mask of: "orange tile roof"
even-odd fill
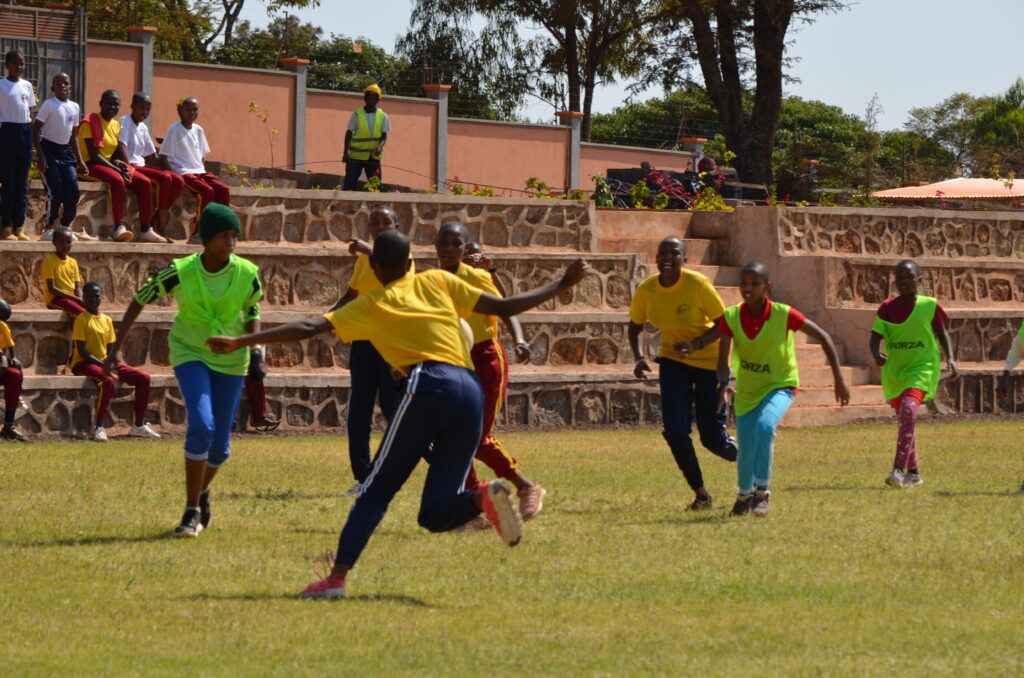
[[[976,178],[958,178],[920,186],[913,186],[874,192],[872,196],[879,199],[895,201],[906,200],[920,201],[925,200],[1017,200],[1024,197],[1024,180],[1019,181]]]

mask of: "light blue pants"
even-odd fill
[[[736,418],[739,447],[737,462],[739,495],[746,496],[752,493],[755,485],[766,488],[769,486],[773,459],[773,451],[777,425],[793,402],[795,395],[788,387],[769,392],[756,408]]]
[[[187,413],[187,428],[184,445],[186,459],[196,461],[206,461],[209,466],[218,467],[226,461],[230,453],[230,436],[240,399],[244,376],[229,375],[213,370],[201,361],[189,361],[174,368]]]

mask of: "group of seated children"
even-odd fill
[[[30,83],[20,77],[26,65],[23,56],[15,50],[4,55],[8,75],[0,84],[0,183],[4,184],[0,200],[1,240],[29,240],[24,227],[27,205],[29,167],[34,145],[37,165],[50,201],[41,240],[50,240],[57,225],[70,229],[76,215],[79,198],[79,178],[107,183],[114,224],[113,241],[126,242],[136,237],[125,221],[128,189],[135,193],[138,201],[140,242],[170,243],[164,231],[169,221],[169,211],[185,185],[197,196],[198,211],[211,202],[230,204],[229,188],[206,170],[203,158],[211,152],[203,129],[196,123],[200,104],[193,98],[182,99],[177,106],[180,121],[170,126],[158,152],[145,122],[153,105],[149,96],[141,91],[132,95],[131,112],[118,117],[122,99],[114,89],[102,92],[98,111],[81,117],[79,105],[69,99],[72,84],[69,75],[59,72],[51,81],[52,98],[46,100],[32,117],[37,101]],[[98,239],[84,230],[72,233],[72,240],[94,240]]]

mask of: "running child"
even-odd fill
[[[227,206],[213,204],[203,211],[198,228],[203,245],[202,252],[177,259],[146,282],[129,305],[118,329],[118,338],[105,361],[108,369],[119,362],[119,348],[142,309],[157,298],[170,295],[177,299],[178,310],[168,337],[170,360],[183,398],[187,416],[187,428],[184,444],[186,491],[186,507],[180,524],[173,533],[179,537],[196,537],[211,523],[210,484],[230,454],[230,437],[250,359],[249,350],[215,354],[205,344],[207,337],[223,332],[239,333],[259,331],[259,301],[263,294],[257,266],[233,253],[241,230],[238,216]]]
[[[665,439],[679,468],[695,496],[688,510],[704,510],[713,508],[712,496],[707,492],[691,435],[694,412],[702,446],[728,461],[736,461],[737,443],[726,431],[726,408],[717,407],[718,385],[715,372],[717,366],[719,327],[725,308],[717,291],[706,276],[685,268],[686,244],[677,237],[666,237],[659,245],[656,257],[658,273],[641,282],[632,298],[627,336],[635,359],[633,374],[640,379],[646,379],[645,373],[652,371],[640,348],[639,338],[647,322],[662,332],[657,362],[659,366],[658,378]]]
[[[956,377],[957,369],[951,350],[951,343],[945,325],[947,316],[935,298],[916,294],[921,274],[918,264],[911,260],[902,260],[894,267],[894,282],[899,296],[887,300],[879,307],[871,334],[869,345],[876,364],[881,368],[883,394],[897,414],[899,424],[893,468],[885,480],[886,485],[896,488],[914,487],[923,483],[919,470],[916,443],[916,416],[921,404],[935,397],[941,372],[940,344],[947,358],[951,379]],[[886,353],[881,353],[880,346],[884,339]]]
[[[505,480],[494,481],[480,490],[464,490],[464,482],[481,434],[483,396],[458,319],[474,312],[496,315],[515,315],[536,306],[578,283],[588,270],[585,260],[574,261],[561,279],[529,292],[502,299],[476,289],[444,270],[434,270],[412,275],[409,241],[399,230],[389,230],[377,236],[369,262],[383,286],[322,317],[239,337],[212,337],[209,342],[217,352],[232,351],[258,343],[297,341],[332,330],[342,341],[371,340],[386,361],[404,376],[402,400],[386,432],[370,474],[362,485],[340,536],[337,554],[329,576],[305,588],[303,595],[319,597],[344,597],[346,575],[356,562],[393,498],[423,457],[429,464],[419,515],[419,524],[432,532],[449,531],[474,519],[483,509],[505,543],[515,545],[521,537],[522,521]]]
[[[82,295],[82,279],[77,261],[69,254],[72,248],[73,234],[69,229],[62,227],[54,231],[52,241],[55,252],[44,259],[41,268],[41,277],[43,285],[44,297],[47,308],[64,310],[73,320],[85,310]]]
[[[23,378],[22,366],[15,356],[13,337],[7,323],[11,316],[12,312],[10,305],[4,300],[0,300],[0,386],[4,391],[4,418],[0,433],[0,439],[18,442],[28,442],[28,438],[14,427],[14,423],[21,405],[21,397]]]
[[[181,176],[185,184],[198,193],[197,210],[200,214],[207,204],[218,203],[226,206],[230,204],[230,189],[214,175],[206,170],[204,159],[211,151],[203,128],[195,122],[199,115],[199,102],[194,98],[189,97],[178,102],[177,110],[180,120],[169,127],[159,152],[163,167]],[[196,233],[189,241],[196,244]]]
[[[120,110],[121,100],[119,93],[114,90],[106,90],[101,95],[99,113],[90,113],[79,127],[78,137],[81,157],[85,159],[90,176],[108,185],[115,230],[111,237],[116,242],[127,242],[135,237],[125,224],[125,217],[128,189],[132,190],[137,197],[140,222],[141,240],[145,242],[164,242],[163,238],[155,241],[154,234],[145,235],[150,231],[152,220],[152,186],[144,177],[137,181],[135,168],[128,164],[124,145],[120,142],[121,124],[117,117]]]
[[[76,142],[81,115],[79,105],[69,100],[71,81],[67,73],[58,73],[51,81],[51,90],[55,96],[45,101],[40,108],[33,124],[33,139],[36,150],[37,166],[42,176],[49,200],[46,225],[40,239],[46,241],[52,240],[54,230],[58,224],[70,230],[76,216],[79,197],[78,174],[87,174],[88,170],[80,155],[79,146]],[[83,240],[97,240],[95,236],[87,233],[83,230],[77,237]]]
[[[184,185],[183,177],[173,172],[154,166],[148,166],[146,160],[159,164],[156,149],[145,121],[149,117],[152,105],[150,97],[143,92],[138,92],[133,95],[131,103],[131,112],[122,116],[120,120],[121,130],[118,138],[124,147],[128,164],[134,168],[134,181],[148,181],[151,185],[151,193],[155,192],[157,207],[156,217],[151,227],[144,225],[139,240],[146,242],[174,242],[163,233],[170,219],[170,209],[177,199]]]
[[[25,58],[18,50],[11,50],[4,55],[7,77],[0,81],[0,228],[0,239],[26,241],[30,239],[25,233],[24,226],[28,201],[29,179],[32,151],[32,133],[31,129],[32,113],[38,104],[32,84],[21,77],[25,69]]]
[[[508,359],[498,337],[497,315],[473,313],[466,319],[472,332],[471,361],[484,393],[482,434],[474,457],[486,464],[500,478],[510,481],[517,489],[520,513],[524,521],[530,520],[540,512],[546,492],[540,485],[530,480],[524,475],[518,462],[506,449],[493,433],[493,425],[505,399],[508,381]],[[500,298],[505,296],[496,285],[493,264],[478,253],[469,259],[478,265],[487,265],[486,270],[463,262],[466,244],[470,241],[468,230],[459,221],[447,221],[442,224],[436,236],[435,246],[439,267],[467,283],[474,288]],[[503,316],[502,320],[507,324],[515,340],[517,359],[524,362],[530,355],[529,346],[525,340],[518,319],[514,316]],[[485,485],[478,480],[471,464],[466,486],[471,489]]]
[[[717,372],[719,383],[719,407],[723,406],[733,394],[739,443],[737,463],[738,475],[738,496],[731,512],[734,516],[752,512],[755,517],[766,517],[769,511],[770,486],[776,428],[793,401],[800,381],[793,332],[800,330],[821,344],[832,370],[836,400],[842,407],[849,403],[850,395],[841,371],[836,351],[830,335],[796,309],[770,299],[771,284],[769,269],[762,262],[750,262],[741,269],[740,291],[744,302],[726,308],[720,326],[721,336]],[[735,387],[729,384],[730,369],[729,365],[730,347],[732,347]]]
[[[375,401],[387,422],[391,421],[399,400],[398,387],[391,374],[391,368],[369,340],[351,341],[349,360],[351,384],[346,413],[346,424],[351,470],[357,483],[347,490],[346,495],[355,495],[359,486],[367,477],[371,468],[370,439]],[[358,255],[347,290],[329,311],[334,311],[360,296],[364,296],[382,286],[370,265],[371,244],[357,238],[348,241],[350,253]],[[371,243],[383,232],[400,228],[396,212],[388,206],[378,205],[370,213],[366,230]],[[411,271],[415,274],[415,264],[411,263]]]
[[[104,428],[104,423],[115,388],[114,379],[109,373],[113,372],[119,381],[135,388],[133,425],[129,432],[131,436],[146,438],[161,438],[146,422],[146,413],[149,401],[150,377],[147,373],[117,361],[111,361],[108,370],[105,361],[116,340],[112,319],[100,311],[102,300],[102,290],[97,282],[87,282],[84,286],[83,300],[85,309],[75,320],[72,333],[74,348],[72,363],[72,372],[77,375],[90,377],[98,387],[98,394],[95,415],[95,428],[91,438],[98,443],[109,440]]]

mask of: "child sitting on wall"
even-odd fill
[[[14,342],[9,328],[6,322],[10,319],[12,312],[10,305],[6,301],[0,300],[0,385],[4,391],[4,419],[0,434],[0,439],[18,442],[27,442],[28,438],[14,427],[14,422],[21,405],[20,395],[22,390],[23,376],[21,365],[15,356],[14,349]]]
[[[64,227],[55,230],[52,239],[55,252],[47,257],[42,263],[41,274],[46,308],[64,310],[73,320],[84,311],[81,288],[82,279],[77,262],[69,253],[72,248],[72,232]]]

